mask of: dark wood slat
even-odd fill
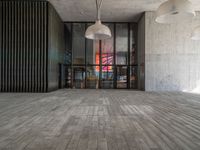
[[[6,38],[5,45],[5,71],[6,69],[5,76],[5,89],[7,92],[8,88],[8,24],[7,26],[8,22],[8,4],[6,4],[5,15],[6,18],[5,19],[6,26],[5,27],[5,40]]]
[[[2,77],[2,70],[3,72],[2,67],[2,61],[3,57],[2,59],[3,55],[2,40],[2,33],[3,35],[2,29],[2,25],[3,21],[2,18],[3,20],[2,15],[3,11],[2,13],[3,9],[2,7],[2,3],[0,0],[0,93],[2,90],[2,80],[3,82]]]
[[[37,13],[38,11],[38,16],[37,21],[38,19],[37,23],[38,21],[37,31],[38,29],[38,39],[37,37],[38,41],[38,47],[37,54],[38,52],[37,61],[37,86],[38,84],[37,91],[40,92],[41,90],[41,82],[40,78],[41,72],[40,73],[41,63],[41,58],[40,60],[41,56],[41,37],[42,39],[41,34],[42,33],[41,28],[42,24],[41,23],[41,19],[42,15],[41,10],[42,4],[38,5],[37,3],[38,7],[36,8],[38,8]]]
[[[41,46],[40,53],[40,71],[39,69],[40,75],[40,92],[42,92],[44,87],[44,80],[43,82],[44,77],[43,79],[44,73],[44,66],[43,68],[44,61],[43,57],[44,49],[44,45],[43,47],[44,43],[44,39],[43,41],[44,37],[44,32],[41,31],[44,31],[44,18],[45,20],[44,15],[44,7],[45,7],[44,3],[40,4],[42,5],[40,9],[41,12],[40,19],[41,24],[40,29],[41,33],[40,46]]]
[[[20,44],[19,40],[20,36],[19,27],[20,26],[19,24],[20,16],[19,18],[20,14],[19,5],[20,7],[19,3],[16,3],[17,8],[15,9],[17,9],[17,13],[16,26],[17,27],[16,30],[16,36],[17,34],[16,41],[16,92],[19,92],[19,87],[20,89],[19,84],[20,81],[19,76],[19,48]]]
[[[28,66],[29,70],[29,76],[28,74],[29,78],[29,90],[27,91],[31,92],[32,90],[32,67],[30,66],[32,66],[31,62],[31,58],[32,54],[31,56],[32,52],[32,36],[31,38],[32,34],[31,36],[32,30],[32,17],[31,19],[32,11],[32,3],[29,3],[29,43],[28,50],[29,56],[28,55],[29,64],[29,68]]]
[[[36,42],[35,36],[36,32],[35,34],[36,29],[35,31],[35,24],[36,26],[35,21],[35,2],[33,2],[32,17],[33,18],[32,21],[32,27],[33,25],[32,29],[33,27],[32,36],[32,41],[33,39],[32,44],[32,91],[35,92],[36,86],[36,81],[35,78],[36,80],[35,73],[35,67],[36,69],[35,62],[35,52],[36,44],[35,46]]]
[[[14,4],[14,11],[15,9],[14,14],[15,12],[14,19],[14,74],[13,75],[14,81],[13,88],[14,86],[13,91],[17,91],[17,58],[16,60],[17,52],[16,54],[17,50],[17,35],[18,35],[16,31],[17,31],[17,6],[15,1]]]
[[[8,79],[7,84],[8,84],[7,86],[7,90],[10,91],[11,83],[10,79],[11,75],[10,71],[11,69],[11,58],[10,60],[11,54],[11,2],[8,2],[8,16],[7,14],[8,20],[7,29],[8,35],[6,36],[8,36],[7,40],[8,38],[7,45],[7,81]]]
[[[24,53],[24,60],[23,58],[24,64],[23,63],[24,67],[24,76],[23,74],[24,78],[24,92],[28,92],[28,69],[27,71],[28,67],[28,56],[27,58],[28,54],[28,44],[29,46],[28,39],[28,23],[27,25],[28,19],[28,6],[27,4],[29,3],[25,2],[24,3],[24,18],[23,22],[24,26],[24,35],[23,33],[24,39],[24,46],[23,44],[24,48],[23,47],[24,51],[23,49]]]
[[[25,2],[23,2],[22,5],[22,12],[23,10],[22,18],[23,16],[22,20],[22,24],[23,22],[22,27],[22,38],[23,36],[22,41],[22,54],[23,52],[22,59],[22,65],[21,65],[23,69],[22,72],[22,91],[25,92],[26,90],[26,73],[25,66],[26,60],[25,62],[26,53],[25,48],[26,48],[25,44],[26,46],[26,23],[25,25],[26,21],[25,22],[26,10],[25,12],[26,7]]]
[[[2,88],[1,88],[4,93],[5,89],[5,39],[4,41],[5,37],[5,3],[2,3],[2,21],[3,19],[2,24],[2,40],[3,38],[2,43]]]
[[[48,47],[48,27],[47,29],[48,19],[47,15],[48,13],[48,3],[45,3],[44,12],[44,18],[45,16],[44,21],[44,35],[43,44],[44,42],[43,52],[44,56],[43,54],[44,57],[43,58],[44,62],[43,60],[44,65],[42,66],[44,66],[44,70],[43,83],[44,86],[43,91],[46,92],[47,92],[48,82],[47,84],[48,78],[47,74],[48,70],[48,63],[47,65],[48,60],[47,55],[48,57],[48,51],[47,53]]]
[[[18,88],[19,92],[23,92],[23,54],[24,56],[23,51],[23,30],[22,32],[23,28],[23,4],[21,1],[19,4],[19,21],[18,19],[19,23],[19,42],[18,57],[19,55],[18,60],[19,58],[18,63],[19,61],[18,65],[20,66],[18,66],[19,76],[19,86]]]
[[[13,77],[13,70],[14,66],[13,68],[14,62],[14,56],[13,58],[14,54],[13,48],[14,44],[14,22],[13,24],[14,20],[14,6],[12,1],[10,5],[11,9],[11,19],[10,17],[11,21],[10,23],[11,25],[11,30],[10,28],[11,32],[11,35],[10,40],[11,40],[10,44],[11,54],[10,59],[11,59],[10,63],[11,61],[10,67],[11,65],[10,70],[10,91],[13,92],[13,80],[14,82]]]
[[[27,25],[27,18],[28,20],[27,15],[28,17],[27,8],[28,10],[27,2],[24,2],[24,13],[25,11],[24,16],[24,83],[25,81],[24,86],[24,91],[27,92],[28,92],[28,84],[27,69],[27,51],[28,49],[27,50],[28,39],[27,32],[28,34],[27,28],[28,30]]]

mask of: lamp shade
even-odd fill
[[[156,13],[156,22],[160,23],[169,24],[180,22],[184,22],[189,21],[195,16],[195,12],[192,6],[192,3],[187,0],[169,0],[161,4]]]
[[[102,24],[100,20],[97,20],[95,24],[88,27],[85,33],[85,37],[89,39],[96,40],[101,40],[111,38],[111,33],[110,29],[106,26]]]
[[[194,40],[200,40],[200,26],[199,26],[195,28],[192,34],[191,39]]]

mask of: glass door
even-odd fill
[[[116,82],[117,88],[122,89],[126,89],[127,87],[127,66],[117,66],[116,69]]]
[[[72,88],[72,72],[71,67],[67,67],[69,66],[65,67],[65,81],[66,79],[65,83],[66,83],[65,87],[68,88]]]
[[[86,88],[93,89],[98,89],[99,87],[99,68],[101,67],[97,66],[87,66],[86,73]]]
[[[101,83],[101,88],[104,89],[113,89],[114,87],[114,71],[113,66],[102,66],[101,71],[101,81],[100,85]]]
[[[85,67],[79,66],[81,67],[78,66],[76,67],[74,67],[73,70],[73,77],[74,81],[73,84],[73,88],[76,88],[81,89],[85,88]]]

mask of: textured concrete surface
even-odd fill
[[[155,22],[155,14],[152,12],[146,12],[145,15],[145,64],[145,85],[147,91],[175,91],[200,92],[200,42],[191,40],[190,38],[192,30],[198,25],[200,25],[200,12],[197,16],[192,22],[190,22],[183,24],[165,25],[159,24]]]
[[[129,21],[127,22],[133,21],[137,21],[141,14],[145,11],[155,11],[161,3],[167,1],[165,0],[105,0],[103,1],[102,12],[102,20],[105,21],[109,21],[107,22],[114,21],[118,22],[121,21]],[[64,22],[65,21],[94,21],[96,18],[96,13],[95,0],[47,0],[55,7],[57,11],[60,15]],[[199,0],[189,0],[193,3],[196,10],[200,10],[200,4]]]
[[[200,144],[200,95],[180,93],[159,92],[148,92],[125,90],[64,90],[66,89],[48,93],[0,93],[0,150],[199,150]]]

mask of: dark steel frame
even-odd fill
[[[131,43],[130,39],[131,23],[136,28],[135,31],[137,31],[137,23],[133,22],[103,22],[106,23],[112,24],[114,25],[113,42],[113,59],[114,61],[112,65],[106,65],[102,65],[102,58],[101,60],[102,52],[101,41],[99,41],[99,56],[100,64],[87,64],[87,40],[85,40],[85,49],[84,47],[85,53],[85,64],[73,64],[73,53],[72,51],[71,58],[71,64],[64,64],[64,66],[69,67],[70,67],[72,72],[71,73],[72,79],[71,87],[67,87],[72,89],[74,80],[73,68],[76,67],[81,66],[85,68],[85,89],[87,86],[87,73],[86,73],[88,65],[89,66],[98,66],[101,68],[103,67],[101,66],[112,66],[114,71],[114,77],[113,81],[114,85],[113,84],[114,89],[120,89],[118,88],[117,87],[117,67],[120,66],[126,66],[127,68],[127,88],[125,89],[134,89],[130,87],[130,68],[133,67],[137,67],[138,69],[138,62],[136,64],[132,64],[130,63],[131,57],[130,59],[131,53]],[[116,62],[116,24],[127,24],[128,26],[128,60],[127,58],[128,63],[125,65],[117,65]],[[63,22],[66,24],[71,24],[71,44],[71,51],[72,49],[73,31],[73,23],[80,23],[85,24],[85,31],[86,29],[88,24],[93,23],[95,22]],[[103,88],[102,87],[101,83],[102,79],[102,69],[99,70],[99,89]],[[136,42],[136,51],[138,54],[137,44]],[[137,38],[137,32],[135,32],[135,38]],[[138,81],[136,81],[137,83],[138,85]],[[138,58],[136,59],[138,60]]]

